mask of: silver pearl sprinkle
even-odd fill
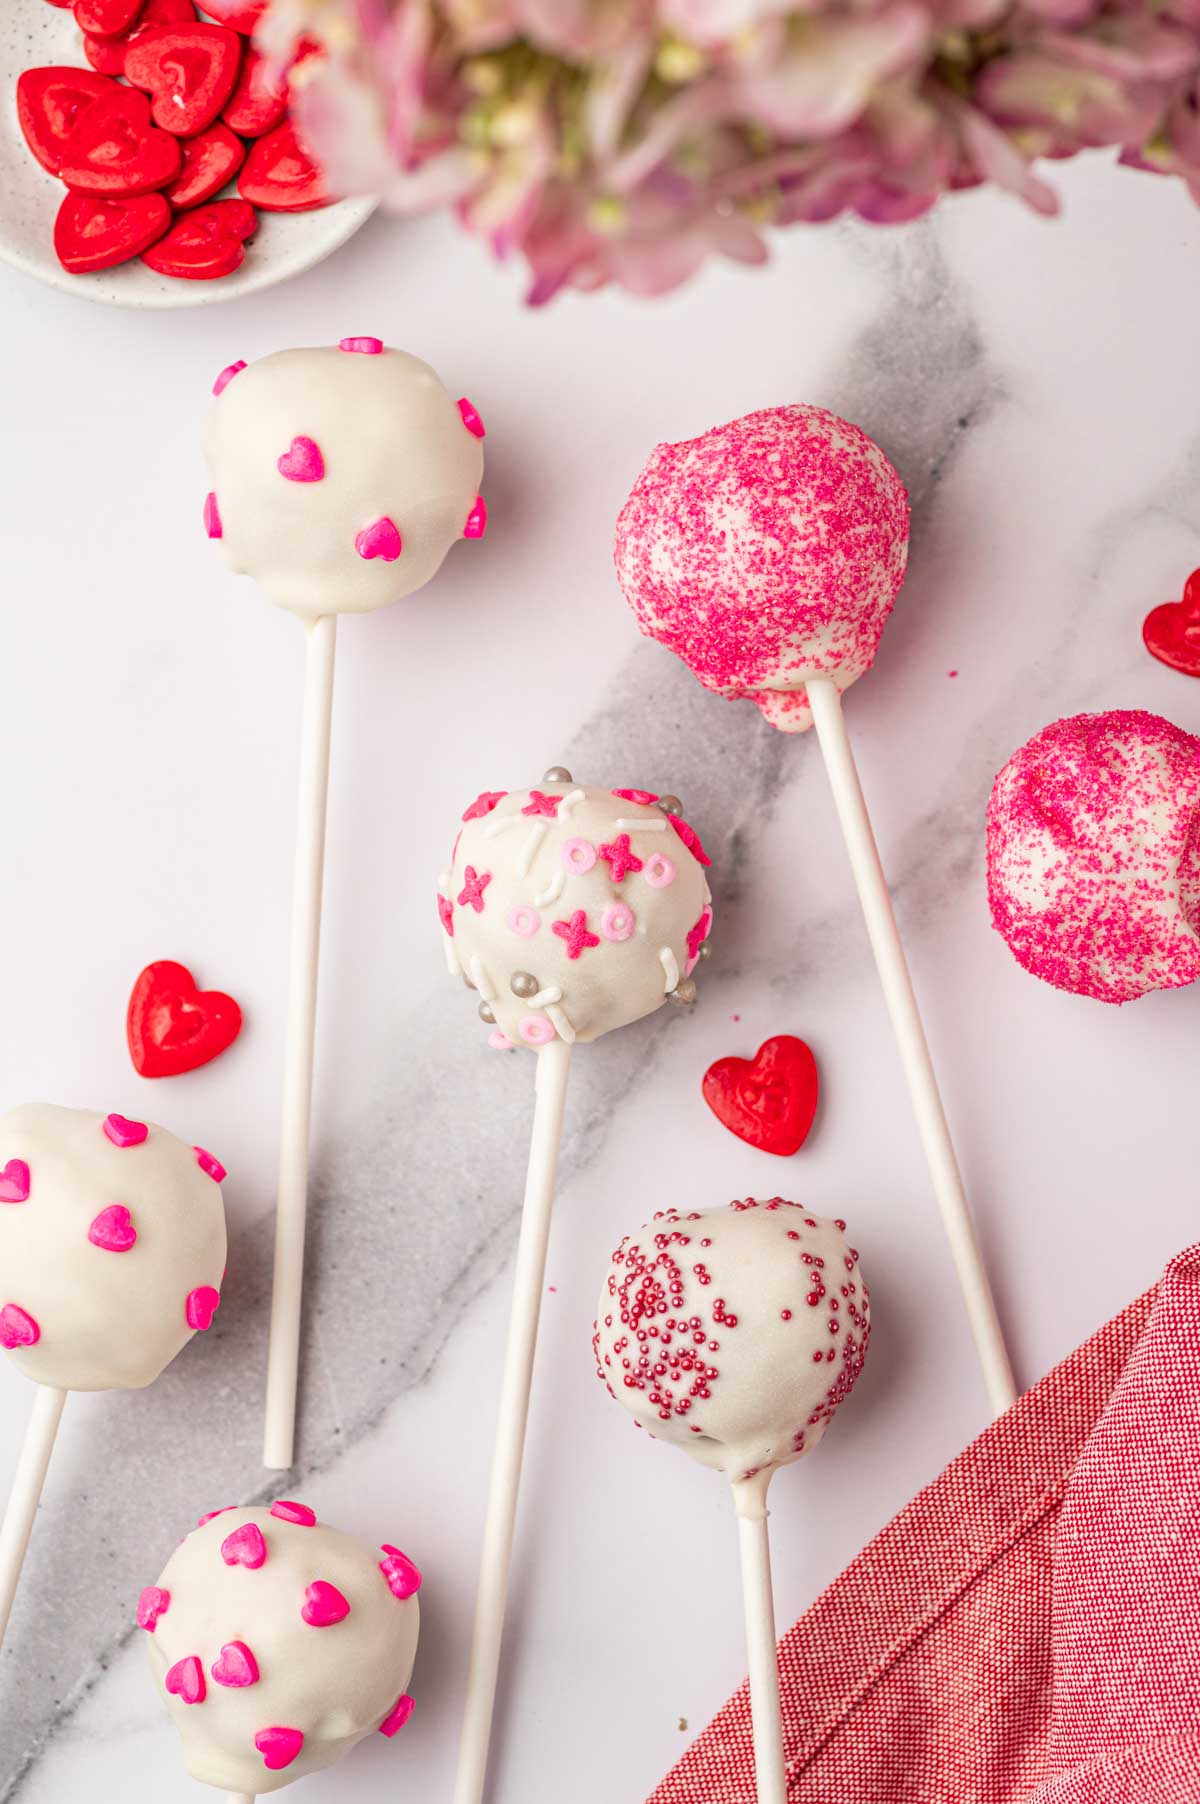
[[[542,781],[547,782],[569,784],[574,781],[571,772],[562,766],[555,766],[550,768],[543,774]]]
[[[538,980],[533,974],[523,971],[518,971],[513,973],[510,979],[510,989],[517,998],[529,998],[536,994],[540,987]]]
[[[480,1018],[485,1024],[494,1025],[496,1020],[495,1015],[490,1005],[485,1001],[481,1001],[478,1008],[478,1013]]]
[[[705,941],[699,949],[699,956],[701,960],[707,960],[711,955],[711,942]]]
[[[697,986],[692,978],[683,978],[672,991],[668,993],[668,1000],[674,1004],[681,1006],[693,1003],[697,996]]]
[[[664,812],[670,815],[683,816],[683,804],[677,796],[668,794],[659,796],[657,804]]]

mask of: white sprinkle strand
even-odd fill
[[[559,819],[568,817],[585,797],[584,789],[576,788],[561,799],[557,813]]]
[[[469,973],[481,1000],[490,1003],[496,999],[496,991],[491,979],[479,956],[474,954],[469,961]]]
[[[447,869],[439,873],[436,880],[438,891],[444,895],[448,893],[450,887],[452,876],[451,870]]]
[[[618,818],[615,824],[618,831],[667,831],[667,821],[663,818],[651,820]]]
[[[675,989],[679,981],[679,971],[676,958],[672,950],[668,947],[663,947],[658,954],[665,973],[665,992],[669,993]]]
[[[547,830],[543,822],[538,821],[532,825],[524,845],[516,860],[517,873],[521,876],[527,875]]]
[[[546,1008],[561,1001],[563,992],[559,986],[553,985],[543,988],[527,1001],[530,1008]]]
[[[564,891],[566,880],[566,872],[560,869],[553,877],[545,889],[534,897],[534,905],[539,908],[550,905],[558,901]]]
[[[568,1017],[560,1006],[552,1004],[546,1007],[545,1012],[561,1039],[568,1044],[574,1043],[576,1039],[576,1032]]]
[[[518,813],[512,813],[501,815],[493,813],[484,831],[485,838],[492,839],[505,832],[522,825],[522,816]]]

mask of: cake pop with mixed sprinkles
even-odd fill
[[[404,1552],[387,1542],[375,1549],[323,1523],[303,1504],[283,1500],[268,1507],[224,1509],[208,1513],[174,1551],[155,1584],[141,1592],[135,1619],[145,1634],[154,1681],[182,1737],[185,1766],[192,1777],[240,1799],[251,1799],[330,1766],[359,1741],[376,1731],[391,1740],[400,1732],[414,1709],[409,1687],[418,1642],[420,1570]]]
[[[1063,718],[1040,731],[1012,756],[995,780],[987,812],[988,889],[993,923],[1023,968],[1058,988],[1112,1003],[1128,1002],[1154,990],[1181,987],[1200,978],[1200,740],[1148,711],[1116,711]]]

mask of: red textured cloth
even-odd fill
[[[984,1433],[874,1539],[781,1642],[779,1651],[790,1804],[1197,1804],[1200,1799],[1200,1250],[1197,1245],[1170,1263],[1159,1285],[1098,1332]],[[756,1804],[748,1692],[743,1685],[653,1794],[648,1804]]]

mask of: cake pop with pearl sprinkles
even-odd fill
[[[696,998],[695,977],[713,922],[712,899],[705,873],[709,860],[696,831],[683,819],[678,799],[635,788],[608,789],[577,784],[562,767],[555,767],[536,785],[509,792],[485,791],[465,810],[450,866],[439,881],[438,907],[449,968],[479,994],[479,1011],[497,1048],[544,1045],[555,1038],[583,1044],[650,1014],[668,999],[684,1004]]]
[[[1200,740],[1148,711],[1116,711],[1063,718],[1036,734],[1012,756],[996,778],[986,815],[988,887],[993,923],[1022,967],[1057,988],[1116,1004],[1192,983],[1200,976]]]
[[[320,1522],[305,1504],[282,1500],[267,1507],[221,1509],[204,1516],[176,1549],[155,1583],[142,1591],[136,1608],[157,1690],[181,1734],[185,1766],[192,1777],[240,1800],[277,1791],[293,1781],[329,1767],[358,1742],[376,1732],[392,1740],[408,1721],[414,1706],[408,1689],[418,1646],[420,1571],[408,1555],[390,1543],[375,1548]]]
[[[793,405],[759,410],[682,442],[661,444],[651,453],[618,518],[615,539],[616,572],[642,632],[674,651],[705,686],[728,698],[750,698],[775,727],[794,733],[813,725],[805,686],[808,676],[828,676],[842,692],[870,668],[906,569],[909,507],[903,483],[882,451],[860,428],[818,406]]]

